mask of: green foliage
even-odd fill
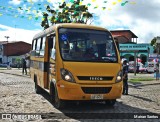
[[[155,36],[151,41],[150,45],[153,46],[154,50],[154,53],[156,53],[156,46],[157,48],[156,40],[157,40]]]
[[[47,29],[49,27],[48,18],[48,14],[44,12],[43,13],[43,19],[41,23],[41,26],[45,29]]]
[[[91,18],[93,18],[92,12],[91,14],[88,10],[88,6],[84,5],[80,5],[80,0],[74,1],[72,0],[72,3],[70,7],[65,4],[67,3],[63,2],[60,6],[59,4],[59,9],[57,10],[52,9],[49,5],[46,8],[47,12],[43,12],[43,19],[41,23],[41,26],[45,29],[49,27],[49,21],[53,26],[53,24],[60,23],[82,23],[86,24]],[[49,20],[49,15],[51,15],[50,19]]]
[[[20,58],[16,58],[16,62],[20,62],[22,60]]]
[[[139,78],[130,79],[129,82],[135,82],[148,81],[153,81],[155,79],[153,78],[141,78],[143,77]]]

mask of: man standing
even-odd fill
[[[10,62],[9,60],[7,63],[7,69],[11,69]]]
[[[128,69],[127,60],[124,60],[123,63],[123,94],[128,95]]]
[[[159,63],[157,61],[156,66],[156,80],[159,80]]]
[[[24,74],[24,69],[25,71],[26,76],[27,74],[27,70],[26,61],[23,57],[22,59],[22,74]]]

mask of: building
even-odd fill
[[[118,41],[120,44],[125,43],[137,43],[137,38],[138,38],[132,31],[128,30],[111,30],[111,32],[115,40],[119,40]]]
[[[141,44],[137,43],[137,38],[138,38],[132,31],[128,30],[112,30],[111,32],[114,38],[118,43],[119,41],[120,56],[125,58],[129,61],[134,61],[134,57],[138,59],[142,59],[141,60],[144,65],[149,59],[149,57],[154,51],[153,46],[152,46],[148,43],[143,43]]]
[[[153,48],[150,44],[144,43],[142,44],[121,44],[119,45],[120,51],[120,53],[121,57],[125,57],[128,61],[134,61],[134,57],[135,55],[138,60],[138,58],[141,59],[141,61],[144,65],[149,59],[149,57],[152,53],[153,54],[154,49]]]
[[[4,41],[0,41],[0,63],[4,63],[11,62],[11,64],[17,63],[16,62],[17,59],[21,59],[21,58],[25,57],[26,54],[30,52],[31,48],[31,44],[21,41],[11,42]]]

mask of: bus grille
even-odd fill
[[[111,81],[113,78],[113,76],[105,76],[107,77],[101,76],[78,76],[76,77],[80,80],[84,80],[97,81]]]
[[[81,87],[84,93],[89,94],[104,94],[109,93],[112,87]]]

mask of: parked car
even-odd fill
[[[128,72],[133,73],[134,71],[134,66],[133,65],[129,65],[128,70]]]
[[[147,68],[140,62],[136,63],[139,65],[136,65],[136,73],[142,72],[140,73],[147,72]],[[134,71],[134,61],[130,61],[132,62],[129,62],[129,66],[128,71],[129,72],[133,73]]]
[[[144,65],[140,65],[139,69],[139,73],[140,72],[142,73],[147,72],[147,69]]]
[[[0,67],[7,67],[7,64],[0,64]]]
[[[13,68],[21,68],[22,66],[22,64],[17,63],[9,65]]]
[[[156,70],[156,62],[148,62],[147,71],[149,73],[154,73]]]

